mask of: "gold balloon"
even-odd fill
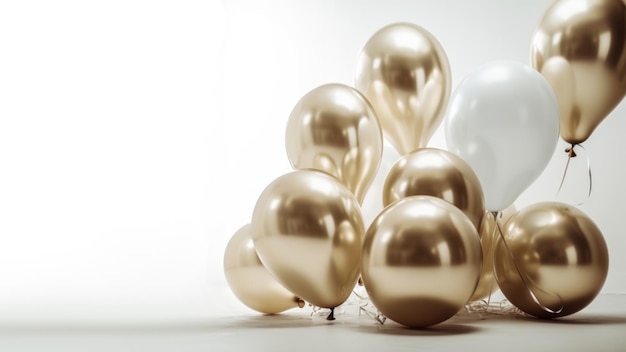
[[[497,290],[498,286],[494,276],[494,238],[496,239],[500,236],[496,229],[495,219],[489,211],[485,211],[479,229],[479,233],[483,256],[483,264],[479,281],[470,301],[476,301],[486,297]],[[517,212],[516,208],[513,204],[501,212],[501,216],[499,220],[503,225],[512,216]]]
[[[275,314],[296,307],[303,307],[304,302],[281,285],[266,269],[258,258],[251,235],[251,225],[247,224],[238,230],[231,238],[227,245],[224,256],[224,273],[230,288],[238,299],[248,307],[262,313]]]
[[[460,210],[444,200],[430,196],[413,196],[399,200],[383,210],[367,230],[363,247],[362,268],[363,281],[372,302],[385,316],[401,324],[411,327],[427,327],[444,321],[456,314],[468,301],[478,282],[482,260],[482,254],[478,234],[473,224]]]
[[[337,178],[354,193],[358,201],[362,203],[365,193],[376,175],[382,155],[383,142],[381,129],[374,111],[365,97],[354,88],[341,84],[327,84],[314,89],[301,98],[293,110],[289,118],[286,131],[286,147],[289,160],[295,169],[314,169],[325,172]]]
[[[496,279],[502,292],[513,305],[525,312],[538,318],[551,318],[565,316],[576,312],[587,306],[601,290],[608,272],[608,250],[600,230],[588,216],[573,206],[555,202],[543,202],[522,209],[507,222],[503,231],[510,254],[501,238],[496,242],[495,265]],[[545,310],[533,300],[528,288],[530,288],[542,306],[552,309],[554,313]],[[560,313],[552,307],[562,308]],[[520,277],[518,270],[524,276]]]
[[[333,308],[343,303],[350,295],[358,279],[364,225],[357,200],[351,192],[334,178],[324,173],[310,170],[298,170],[282,176],[273,181],[263,192],[259,198],[254,209],[252,223],[254,245],[261,260],[267,269],[289,290],[306,301],[316,306],[328,308]]]
[[[422,148],[400,158],[393,166],[387,175],[383,189],[383,203],[385,207],[398,200],[412,195],[427,195],[440,198],[456,206],[471,220],[474,225],[478,230],[485,211],[484,198],[479,179],[468,164],[462,159],[456,155],[444,150],[432,148]]]
[[[623,0],[560,0],[553,3],[547,10],[533,36],[531,44],[531,63],[547,80],[555,91],[560,108],[561,136],[567,143],[576,144],[584,142],[605,117],[618,105],[626,92],[626,5]]]
[[[382,28],[369,39],[360,53],[356,65],[356,87],[367,97],[374,107],[384,132],[397,151],[403,155],[419,148],[425,147],[437,128],[441,124],[451,92],[451,79],[450,66],[443,48],[434,36],[422,27],[409,23],[396,23]]]

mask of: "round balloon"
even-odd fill
[[[247,224],[241,228],[232,236],[227,245],[224,256],[224,273],[229,286],[237,298],[248,307],[259,312],[269,314],[276,314],[291,308],[304,306],[304,302],[281,285],[262,264],[256,253],[251,235],[251,225]]]
[[[314,169],[325,172],[337,178],[352,191],[361,204],[368,188],[376,175],[382,155],[383,142],[381,129],[374,110],[365,97],[355,89],[342,84],[327,84],[314,89],[301,98],[289,116],[286,132],[286,147],[289,160],[295,169]]]
[[[486,210],[499,212],[512,204],[516,199],[544,170],[554,153],[559,137],[559,111],[555,95],[547,81],[536,71],[530,67],[520,63],[511,61],[495,61],[484,65],[464,79],[456,89],[452,96],[445,123],[445,132],[448,149],[462,158],[470,165],[478,177],[484,192]]]
[[[387,317],[401,324],[411,327],[425,327],[441,323],[456,314],[468,301],[478,282],[482,261],[482,255],[478,234],[472,222],[457,208],[444,200],[430,196],[411,196],[400,200],[385,208],[368,229],[364,240],[362,263],[362,274],[364,285],[373,304]]]
[[[566,204],[554,202],[543,202],[526,207],[513,216],[507,223],[503,232],[509,251],[501,239],[496,243],[495,264],[496,279],[502,292],[511,303],[528,314],[541,318],[551,318],[569,315],[579,311],[588,305],[600,291],[607,277],[609,260],[606,243],[598,227],[588,216],[578,209]],[[552,313],[542,307],[558,307]],[[539,304],[531,297],[531,291],[538,300]]]
[[[252,219],[252,233],[254,245],[263,264],[287,289],[308,302],[318,307],[333,308],[343,303],[350,295],[358,279],[364,225],[357,200],[349,190],[333,177],[321,172],[309,170],[298,170],[276,178],[261,194],[255,206]]]
[[[440,44],[432,34],[420,26],[409,23],[395,23],[380,29],[369,39],[358,56],[356,67],[356,87],[367,97],[374,107],[380,120],[383,131],[399,153],[403,155],[426,145],[443,120],[451,89],[451,76],[449,63],[445,52]]]
[[[531,63],[550,83],[556,94],[560,108],[561,136],[567,143],[576,144],[584,142],[601,122],[620,102],[626,93],[626,3],[622,0],[559,0],[553,2],[545,13],[533,35],[531,43]]]
[[[432,148],[422,148],[404,156],[395,163],[389,172],[385,181],[383,192],[383,203],[385,207],[398,200],[412,195],[425,195],[434,196],[445,200],[459,208],[470,219],[478,230],[485,210],[482,188],[476,175],[467,163],[457,155],[444,150]]]

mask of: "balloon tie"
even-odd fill
[[[585,151],[587,167],[587,171],[589,180],[589,186],[586,199],[583,201],[576,204],[578,206],[583,205],[586,201],[590,199],[592,191],[592,174],[589,156],[584,147],[580,144],[576,143],[572,143],[570,147],[566,148],[565,151],[568,155],[568,157],[562,178],[561,179],[558,189],[555,196],[556,199],[559,195],[563,186],[568,170],[570,162],[572,158],[577,157],[577,155],[575,151],[575,147],[579,147]]]
[[[512,251],[507,242],[504,235],[499,222],[498,217],[501,212],[492,212],[497,230],[502,241],[508,253],[514,267],[524,286],[530,295],[532,300],[543,310],[552,314],[559,314],[563,309],[563,303],[561,298],[558,294],[547,292],[536,285],[530,277],[522,273],[518,266]],[[554,308],[551,308],[543,304],[537,296],[535,290],[541,292],[542,295],[556,298],[558,307]]]
[[[333,307],[334,308],[330,308],[330,312],[326,319],[326,320],[331,321],[335,320],[334,313],[335,308]]]
[[[303,308],[305,305],[305,301],[301,299],[302,298],[296,296],[295,298],[294,296],[294,301],[297,305],[299,308]]]
[[[567,155],[571,158],[576,157],[577,155],[574,150],[574,147],[579,144],[573,144],[572,142],[571,146],[565,149],[565,152],[569,154]]]

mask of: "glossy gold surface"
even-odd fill
[[[562,138],[569,143],[575,144],[584,142],[605,117],[618,105],[626,92],[626,4],[621,0],[563,0],[555,2],[548,8],[532,38],[531,47],[531,64],[549,81],[557,96],[560,112]]]
[[[230,288],[237,298],[248,307],[262,313],[275,314],[298,306],[302,307],[304,302],[286,289],[266,270],[257,255],[251,235],[251,225],[247,224],[238,230],[231,238],[226,247],[224,257],[224,273]]]
[[[479,281],[470,301],[476,301],[484,298],[498,290],[498,286],[494,274],[494,239],[499,238],[499,233],[495,232],[496,228],[494,218],[489,211],[485,211],[479,229],[479,233],[483,256],[483,264]],[[511,205],[502,212],[500,219],[501,223],[505,223],[517,211],[514,205]]]
[[[289,118],[286,131],[286,150],[292,166],[296,169],[316,169],[334,176],[352,191],[361,203],[378,169],[382,154],[383,143],[382,132],[373,108],[364,96],[355,89],[341,84],[327,84],[314,89],[301,98],[293,110]]]
[[[573,206],[554,202],[545,202],[526,207],[513,216],[505,225],[504,234],[512,255],[509,254],[501,238],[496,242],[495,265],[496,279],[504,295],[517,307],[527,313],[539,318],[550,318],[564,316],[575,313],[588,305],[601,290],[608,273],[608,250],[602,234],[599,229],[587,215]],[[540,307],[532,298],[524,281],[530,284],[538,297],[554,298],[561,301],[562,309],[559,313],[550,313]],[[513,257],[520,272],[525,276],[525,281],[521,278],[513,264]],[[542,305],[547,306],[550,302],[539,301]]]
[[[358,279],[364,227],[359,205],[353,194],[333,177],[321,172],[309,170],[298,170],[282,176],[273,181],[263,192],[256,203],[252,220],[252,234],[255,246],[261,260],[267,269],[289,290],[306,301],[316,306],[330,308],[338,306],[348,298]]]
[[[383,203],[385,207],[400,199],[415,195],[427,195],[440,198],[452,204],[465,213],[478,230],[485,210],[484,198],[479,179],[468,164],[455,154],[440,149],[430,148],[422,148],[401,157],[392,167],[387,175],[383,189]]]
[[[425,147],[435,131],[442,122],[451,91],[451,79],[450,66],[445,52],[435,37],[422,27],[409,23],[396,23],[385,27],[376,32],[364,46],[357,60],[355,78],[357,88],[369,99],[377,113],[384,133],[399,153],[404,155],[421,147]]]
[[[468,301],[474,290],[478,281],[482,262],[482,255],[478,233],[472,223],[460,210],[444,200],[429,196],[413,196],[399,200],[382,211],[367,231],[363,248],[362,267],[363,281],[372,302],[385,316],[401,324],[411,327],[427,327],[444,321],[456,314]]]

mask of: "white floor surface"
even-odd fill
[[[541,320],[510,315],[498,315],[460,314],[439,325],[423,330],[408,329],[388,320],[382,325],[364,315],[359,315],[349,307],[338,314],[335,321],[329,322],[321,316],[313,315],[311,307],[290,310],[282,314],[270,316],[259,314],[247,309],[225,290],[216,295],[222,302],[196,309],[190,306],[185,309],[168,308],[147,310],[119,309],[83,310],[83,314],[66,314],[64,318],[54,317],[49,310],[39,315],[32,313],[20,316],[18,311],[4,310],[6,314],[0,317],[0,351],[14,352],[33,351],[246,351],[523,351],[626,351],[626,294],[601,294],[585,309],[568,317],[552,320]]]

